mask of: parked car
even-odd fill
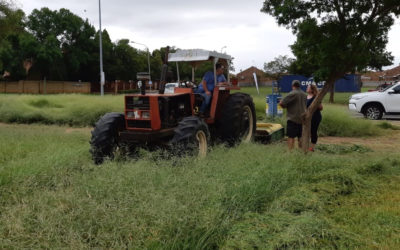
[[[398,84],[391,85],[384,89],[377,91],[371,92],[367,92],[355,94],[350,97],[349,104],[349,109],[356,112],[361,113],[367,118],[373,120],[378,120],[382,118],[384,114],[387,115],[398,115],[400,118],[400,83],[396,83]]]

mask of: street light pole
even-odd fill
[[[223,46],[221,49],[221,54],[223,50],[225,48],[227,48],[227,46]]]
[[[151,75],[150,71],[151,73],[150,66],[150,60],[149,49],[147,45],[133,41],[130,42],[133,43],[145,46],[147,50],[148,67],[148,71],[150,79],[151,82]]]
[[[103,60],[102,43],[102,36],[101,19],[101,0],[99,0],[99,38],[100,56],[100,80],[101,96],[105,95],[104,94],[104,90],[105,76],[103,69]]]

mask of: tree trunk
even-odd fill
[[[304,153],[307,153],[310,146],[311,128],[312,113],[307,110],[303,117],[302,131],[301,146]]]
[[[336,72],[331,74],[326,83],[322,89],[318,94],[312,103],[307,109],[305,113],[304,113],[302,117],[303,121],[302,136],[301,140],[302,144],[302,149],[304,153],[307,153],[309,148],[310,143],[311,127],[311,123],[312,117],[314,113],[320,105],[322,101],[325,96],[333,87],[336,80],[340,78],[344,73],[340,73]]]
[[[330,104],[334,103],[334,97],[335,87],[333,83],[330,89],[330,94],[329,103],[332,103]]]

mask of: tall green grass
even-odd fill
[[[0,122],[13,123],[33,123],[54,124],[76,126],[88,126],[92,125],[104,114],[108,112],[117,111],[122,112],[124,108],[123,103],[123,96],[113,96],[109,95],[101,97],[101,96],[74,94],[52,95],[20,95],[0,94]]]
[[[339,201],[344,202],[362,195],[385,191],[378,183],[389,182],[400,175],[396,152],[380,157],[371,152],[330,155],[322,151],[306,156],[299,152],[288,152],[284,144],[269,145],[245,144],[235,148],[215,147],[205,159],[185,158],[167,160],[143,151],[140,160],[118,160],[99,166],[92,165],[89,153],[89,129],[73,129],[65,127],[30,125],[0,125],[0,212],[0,248],[8,249],[39,248],[74,248],[197,249],[223,248],[227,249],[270,248],[365,248],[374,244],[381,246],[395,246],[399,237],[388,238],[387,230],[398,230],[400,223],[397,211],[387,210],[381,211],[379,216],[391,221],[383,232],[379,223],[384,221],[373,222],[377,213],[365,214],[364,220],[370,223],[367,231],[364,223],[354,220],[351,213],[344,215]],[[373,237],[363,237],[372,233]],[[339,214],[346,217],[339,219]]]
[[[123,112],[124,108],[124,102],[123,95],[108,95],[103,97],[99,96],[87,95],[10,95],[0,94],[0,122],[11,123],[25,123],[29,124],[33,123],[52,124],[75,126],[93,126],[98,119],[107,112]],[[352,117],[347,111],[347,106],[324,104],[323,119],[320,129],[320,135],[339,136],[367,136],[379,134],[382,127],[375,124],[369,121]],[[265,99],[266,95],[271,93],[271,88],[260,88],[260,94],[259,96],[255,88],[246,87],[241,90],[242,92],[249,93],[253,98],[255,104],[257,120],[279,123],[286,127],[285,117],[277,118],[273,120],[266,119],[265,108]]]
[[[353,117],[349,112],[347,106],[336,104],[332,104],[324,103],[324,109],[322,113],[323,118],[319,130],[319,134],[323,136],[342,136],[349,137],[372,136],[382,134],[382,128],[391,128],[380,124],[378,125],[368,120]],[[258,120],[263,120],[269,122],[281,123],[285,128],[286,124],[286,120],[285,118],[286,110],[284,110],[284,117],[266,118],[265,110],[266,95],[271,94],[272,90],[266,87],[260,88],[260,94],[258,94],[255,88],[249,87],[245,87],[240,90],[251,95],[256,106],[256,111]],[[340,100],[337,102],[347,104],[349,96],[353,93],[335,93],[336,98]],[[324,102],[329,99],[326,95]],[[283,94],[284,97],[287,94]]]
[[[361,118],[355,118],[350,114],[348,110],[339,105],[324,105],[324,109],[322,112],[322,121],[320,125],[319,131],[320,135],[325,136],[339,136],[352,137],[369,136],[373,136],[382,134],[382,129],[371,121]]]

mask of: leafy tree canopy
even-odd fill
[[[10,56],[11,52],[12,45],[9,40],[7,36],[23,33],[24,31],[24,23],[25,15],[23,11],[16,8],[10,1],[0,0],[0,70],[1,74],[6,67],[9,71],[11,67],[5,59],[6,57]]]
[[[379,69],[383,66],[392,64],[393,56],[386,49],[388,38],[388,33],[395,20],[400,14],[400,0],[394,0],[269,0],[265,0],[261,11],[273,16],[279,24],[292,29],[297,38],[296,42],[290,47],[296,57],[296,61],[293,65],[295,72],[313,72],[316,80],[326,80],[324,87],[303,116],[302,148],[306,153],[308,149],[312,115],[328,91],[332,89],[335,81],[348,72],[360,71],[369,67]]]
[[[293,63],[295,59],[291,58],[286,55],[284,56],[279,56],[275,58],[271,61],[267,63],[264,63],[264,70],[268,76],[273,78],[278,80],[280,76],[284,74],[289,73],[290,67]]]
[[[339,75],[349,72],[361,70],[368,67],[379,69],[383,66],[392,64],[393,56],[385,49],[388,41],[388,32],[394,23],[395,18],[400,15],[400,2],[396,0],[367,0],[363,1],[349,0],[265,0],[261,11],[274,16],[279,24],[292,29],[298,40],[291,47],[293,52],[297,59],[295,65],[298,71],[304,69],[313,71],[315,76],[321,78],[327,78],[332,75]]]

